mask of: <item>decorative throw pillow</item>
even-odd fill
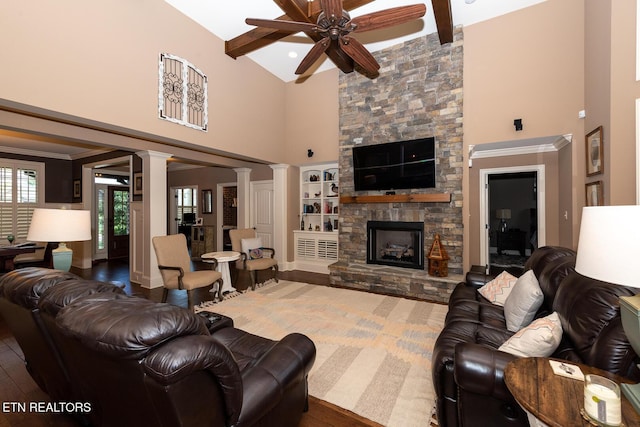
[[[535,314],[542,304],[544,296],[532,269],[528,271],[518,278],[512,290],[504,303],[504,314],[508,331],[516,332],[530,323],[534,319]]]
[[[479,293],[493,304],[503,307],[506,300],[517,280],[517,278],[506,271],[504,271],[495,278],[478,289]]]
[[[262,245],[262,241],[260,237],[255,237],[257,238],[243,239],[241,240],[242,252],[246,253],[249,259],[259,259],[263,257]]]
[[[561,342],[563,332],[560,320],[557,313],[555,312],[545,317],[534,320],[531,324],[521,329],[500,346],[499,350],[523,357],[547,357],[553,354]]]

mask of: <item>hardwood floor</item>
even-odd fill
[[[25,412],[13,410],[19,404],[31,402],[49,402],[48,396],[40,390],[25,369],[22,351],[2,318],[0,316],[0,406],[0,427],[42,427],[46,426],[67,427],[75,427],[79,425],[71,418],[61,414]],[[381,427],[381,425],[359,416],[351,412],[311,396],[309,404],[309,411],[303,415],[300,427]],[[98,263],[90,269],[82,270],[71,270],[83,278],[123,284],[125,290],[128,294],[140,296],[156,301],[161,301],[162,289],[146,289],[130,282],[127,262],[112,261]],[[278,277],[285,280],[300,281],[323,285],[329,284],[328,275],[296,271],[279,272]],[[184,292],[169,292],[168,303],[187,307],[187,298]],[[193,262],[195,269],[210,268],[205,263]],[[208,292],[204,291],[198,296],[202,301],[209,298]]]

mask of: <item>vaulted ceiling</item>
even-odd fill
[[[225,51],[231,58],[246,55],[285,82],[294,81],[297,77],[294,72],[300,62],[313,45],[314,41],[304,33],[293,34],[254,27],[245,23],[246,18],[278,19],[314,22],[320,10],[319,0],[247,0],[228,2],[205,0],[165,0],[171,5],[225,41]],[[451,26],[467,25],[486,20],[545,1],[541,0],[423,0],[428,10],[424,18],[393,27],[354,35],[368,50],[373,52],[418,37],[438,32],[443,43],[451,39]],[[349,11],[352,18],[385,9],[419,3],[419,0],[343,0],[344,8]],[[316,72],[334,68],[335,64],[324,56],[309,72]]]

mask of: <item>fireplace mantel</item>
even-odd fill
[[[382,195],[343,196],[340,196],[340,204],[347,204],[354,203],[358,204],[369,203],[410,203],[433,202],[442,202],[449,203],[451,200],[451,195],[448,193],[427,193],[425,194],[404,194]]]

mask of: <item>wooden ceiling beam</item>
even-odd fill
[[[441,45],[444,44],[453,42],[453,26],[451,8],[450,0],[432,0],[432,4],[437,28]]]

